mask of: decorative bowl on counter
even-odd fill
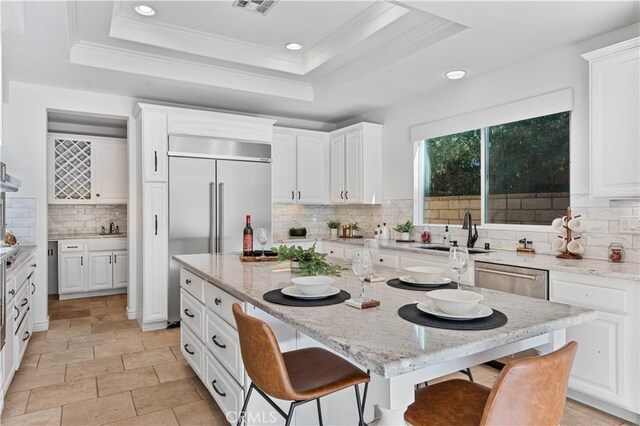
[[[335,281],[333,278],[326,276],[307,276],[303,277],[297,277],[292,279],[291,281],[301,293],[311,296],[324,294],[328,291],[331,286]]]
[[[413,278],[417,283],[428,283],[433,282],[439,278],[444,271],[444,269],[435,267],[421,266],[413,266],[404,268],[404,269],[412,279]]]
[[[437,308],[446,313],[456,315],[461,315],[470,312],[485,297],[482,295],[473,291],[448,289],[444,289],[442,290],[435,290],[427,293],[427,296]]]
[[[307,231],[306,228],[302,227],[303,228],[290,228],[289,231],[289,236],[292,237],[304,237],[307,235]]]

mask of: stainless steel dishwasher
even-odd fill
[[[480,287],[541,299],[548,300],[548,271],[536,269],[475,261],[475,286]]]
[[[548,271],[530,268],[512,266],[475,261],[475,286],[500,291],[541,299],[548,300],[549,296],[548,287]],[[520,352],[507,357],[485,363],[494,368],[501,370],[504,366],[506,362],[512,359],[533,356],[539,354],[534,348],[526,351]]]

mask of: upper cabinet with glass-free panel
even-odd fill
[[[331,177],[330,182],[331,203],[336,204],[350,203],[355,204],[380,204],[382,200],[382,125],[363,122],[330,133],[331,149]]]
[[[589,61],[590,82],[590,196],[601,198],[640,197],[640,37],[584,54],[583,58]]]

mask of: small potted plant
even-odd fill
[[[414,230],[415,228],[413,224],[410,220],[407,220],[404,224],[400,224],[396,225],[394,229],[396,232],[401,233],[401,240],[406,241],[410,240],[410,235]]]
[[[351,223],[348,225],[349,233],[349,237],[354,237],[356,231],[360,230],[360,229],[357,222],[353,223]]]
[[[319,275],[330,276],[340,276],[343,269],[339,266],[326,262],[327,254],[316,252],[315,245],[305,250],[300,246],[290,246],[282,245],[276,248],[271,249],[278,254],[278,261],[289,261],[290,265],[291,271],[299,273],[303,276],[315,276]]]
[[[327,222],[327,225],[330,231],[330,238],[335,239],[337,238],[338,234],[338,230],[341,224],[337,221],[332,220],[332,221]]]

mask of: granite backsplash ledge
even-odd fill
[[[120,233],[125,234],[127,230],[127,205],[85,205],[81,204],[73,205],[54,205],[50,204],[48,211],[49,237],[62,236],[79,236],[100,234],[103,225],[108,232],[110,223],[113,222],[115,226],[119,227]]]
[[[376,225],[386,223],[391,228],[400,223],[413,218],[413,199],[403,199],[401,200],[385,200],[379,205],[297,205],[277,203],[273,205],[273,240],[287,239],[289,227],[306,227],[310,238],[329,238],[327,221],[336,220],[343,224],[357,222],[363,235],[372,237]],[[581,242],[585,248],[584,258],[606,260],[608,244],[612,242],[621,243],[625,250],[627,263],[640,263],[640,234],[620,234],[619,221],[621,216],[640,216],[640,200],[604,200],[594,201],[587,195],[572,195],[571,202],[574,214],[580,214],[585,222],[585,230],[581,234]],[[479,238],[475,246],[481,248],[488,242],[492,249],[515,251],[519,240],[523,238],[532,241],[537,253],[546,254],[556,254],[551,249],[551,242],[558,236],[557,232],[544,227],[539,231],[523,231],[511,229],[490,229],[478,226]],[[418,227],[418,231],[427,230],[432,233],[432,242],[441,244],[444,225],[428,225]],[[461,229],[462,220],[459,225],[450,225],[450,240],[457,240],[462,243],[466,242],[467,231]],[[391,230],[391,239],[399,236]],[[413,236],[418,240],[419,234]]]

